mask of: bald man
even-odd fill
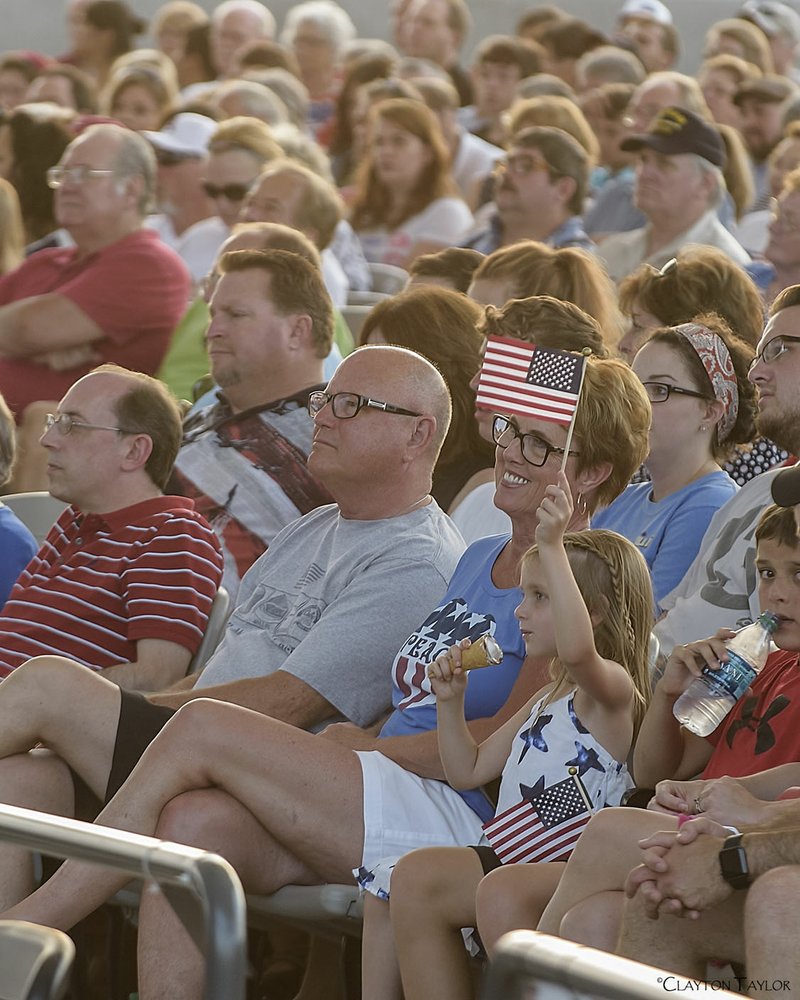
[[[294,726],[316,730],[331,721],[346,719],[361,727],[371,727],[391,706],[391,679],[387,668],[399,646],[442,596],[463,548],[463,540],[430,495],[432,471],[450,422],[450,396],[436,368],[412,352],[393,347],[368,347],[355,352],[341,364],[327,390],[311,393],[308,406],[315,422],[309,468],[337,500],[290,523],[244,577],[238,602],[220,646],[200,674],[192,675],[165,694],[148,698],[127,692],[61,657],[39,657],[19,667],[0,689],[0,743],[0,801],[67,815],[74,814],[73,771],[100,800],[117,791],[149,743],[180,705],[195,699],[214,699],[249,708]],[[0,909],[14,902],[32,889],[31,873],[20,852],[10,849],[0,862]],[[275,354],[275,364],[283,363],[295,347],[289,330]],[[50,749],[29,751],[39,742]]]

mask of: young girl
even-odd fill
[[[535,544],[522,560],[521,581],[524,597],[516,612],[528,656],[551,656],[553,681],[484,743],[477,746],[464,721],[463,702],[467,678],[460,666],[463,643],[436,659],[428,670],[437,699],[439,749],[447,779],[455,789],[478,787],[503,774],[496,817],[531,797],[540,805],[543,820],[548,826],[564,800],[581,799],[570,833],[545,855],[554,862],[564,862],[587,815],[607,805],[619,804],[622,794],[632,783],[625,763],[649,696],[648,643],[652,617],[652,591],[645,561],[632,544],[613,532],[597,531],[563,534],[574,509],[566,477],[560,473],[557,485],[550,486],[539,508]],[[475,892],[484,874],[502,863],[486,841],[478,848],[428,848],[411,852],[399,861],[392,874],[390,913],[402,986],[391,954],[386,905],[368,894],[365,911],[364,995],[374,998],[463,998],[472,996],[470,968],[460,929],[475,926]],[[501,833],[491,839],[503,856],[508,857]],[[553,890],[564,864],[551,863]],[[558,784],[547,806],[538,794]]]

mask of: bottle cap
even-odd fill
[[[762,613],[757,620],[770,635],[774,633],[779,626],[780,622],[777,616],[771,612],[767,611]]]

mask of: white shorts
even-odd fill
[[[361,866],[370,868],[382,859],[401,856],[417,848],[436,846],[466,846],[484,843],[481,819],[446,782],[420,777],[406,770],[377,751],[357,751],[363,775],[364,844]]]

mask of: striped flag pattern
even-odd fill
[[[569,425],[577,407],[585,358],[566,352],[543,348],[510,338],[492,336],[488,338],[480,373],[477,394],[477,407],[501,413],[512,413]]]
[[[566,861],[592,814],[590,800],[580,779],[575,773],[563,780],[546,788],[538,794],[526,795],[522,785],[523,799],[483,826],[484,832],[492,848],[503,864]]]

